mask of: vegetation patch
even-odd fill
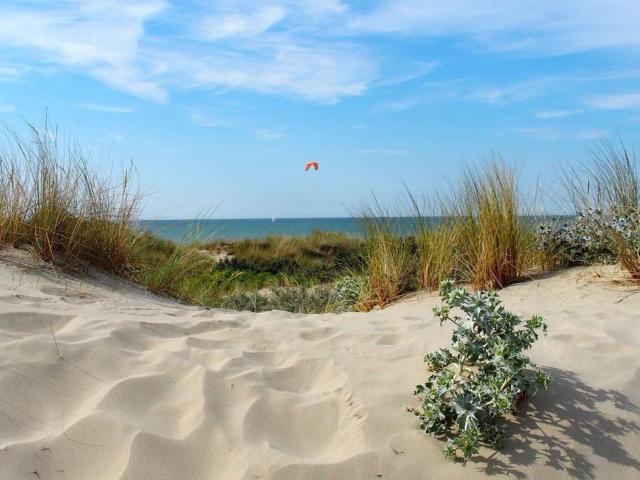
[[[425,362],[430,373],[426,383],[417,386],[414,392],[420,402],[419,408],[409,408],[420,420],[420,427],[425,433],[445,438],[444,454],[448,459],[466,461],[478,452],[480,444],[484,443],[496,449],[503,447],[505,433],[503,417],[516,412],[518,404],[532,392],[550,385],[549,375],[537,369],[525,353],[547,328],[541,316],[534,316],[525,321],[505,309],[498,295],[494,292],[479,291],[471,295],[463,288],[456,288],[451,281],[444,281],[439,289],[444,305],[434,308],[434,314],[441,322],[454,324],[451,349],[444,349],[425,355]],[[463,315],[454,314],[459,310]]]

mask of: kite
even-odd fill
[[[307,171],[312,167],[317,171],[319,167],[318,163],[314,161],[311,161],[307,163],[305,167],[305,171]]]

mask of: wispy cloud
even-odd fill
[[[424,36],[441,36],[464,35],[477,46],[499,51],[534,51],[540,53],[564,53],[613,47],[620,48],[640,46],[640,36],[637,32],[637,20],[640,16],[640,3],[634,0],[565,0],[560,2],[552,0],[542,0],[527,3],[490,0],[480,2],[473,0],[454,0],[438,3],[427,0],[382,0],[363,13],[350,19],[349,26],[353,31]]]
[[[406,99],[391,100],[393,101],[386,102],[380,105],[380,109],[394,112],[410,110],[418,106],[420,102],[417,98],[404,98]]]
[[[145,31],[144,23],[165,9],[168,4],[163,0],[132,0],[125,3],[118,0],[103,0],[92,2],[73,0],[21,2],[10,0],[0,5],[0,42],[29,56],[33,62],[67,68],[88,74],[118,89],[143,97],[156,100],[165,100],[167,93],[163,87],[145,75],[141,58],[142,52],[140,44]]]
[[[575,109],[573,110],[555,110],[539,111],[534,114],[535,118],[540,119],[551,119],[562,118],[579,114],[583,111],[580,109]]]
[[[380,87],[387,86],[392,86],[416,80],[424,77],[433,71],[439,64],[439,62],[434,61],[430,62],[414,62],[414,64],[407,67],[404,72],[398,73],[382,77],[381,79],[376,82],[376,86]]]
[[[15,106],[10,104],[0,104],[0,113],[7,113],[14,112],[15,110]]]
[[[260,6],[257,10],[247,13],[232,13],[208,16],[198,23],[194,29],[200,38],[211,41],[216,40],[235,37],[246,38],[256,37],[266,32],[284,19],[286,15],[286,11],[283,7],[275,5],[270,5],[266,6]]]
[[[158,102],[166,101],[171,92],[196,88],[223,91],[230,89],[273,94],[290,95],[320,102],[334,102],[346,97],[362,95],[370,89],[400,84],[424,77],[439,65],[434,61],[397,60],[371,40],[370,32],[389,37],[458,37],[474,51],[512,51],[540,55],[610,48],[640,49],[637,20],[640,16],[640,3],[635,0],[580,0],[520,2],[457,0],[438,4],[428,0],[375,0],[361,5],[345,0],[272,0],[268,2],[239,2],[228,0],[181,2],[170,0],[30,0],[4,0],[0,6],[0,58],[13,62],[7,66],[0,62],[0,78],[18,74],[21,68],[44,68],[88,75],[120,91]],[[536,85],[522,85],[509,87],[488,87],[469,93],[468,99],[489,103],[505,103],[524,100],[540,93]]]
[[[591,129],[575,131],[567,131],[562,129],[549,127],[523,127],[515,130],[516,132],[528,137],[529,137],[547,140],[570,139],[587,141],[588,140],[595,140],[604,138],[608,135],[608,131],[601,129]]]
[[[285,137],[285,128],[266,128],[264,129],[260,129],[255,131],[254,133],[256,137],[262,140],[268,141],[279,140]]]
[[[109,113],[130,113],[134,112],[134,109],[130,107],[110,105],[97,104],[89,103],[82,103],[78,105],[81,108],[87,110]]]
[[[528,80],[504,86],[486,87],[478,88],[464,95],[463,98],[473,101],[492,104],[497,104],[516,103],[525,101],[544,93],[547,86],[551,83],[551,79],[547,78],[536,79]]]
[[[190,118],[192,122],[199,126],[210,128],[230,126],[230,122],[224,121],[209,115],[204,114],[195,112],[190,113]]]
[[[595,109],[606,110],[640,109],[640,91],[636,92],[621,94],[611,94],[591,97],[586,100],[586,104],[590,107]]]

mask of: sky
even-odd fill
[[[523,185],[552,185],[562,162],[577,162],[603,138],[622,139],[628,147],[640,145],[640,3],[636,0],[447,0],[295,0],[233,1],[229,0],[1,0],[0,5],[0,122],[17,129],[26,122],[41,124],[46,115],[64,137],[79,143],[90,161],[101,167],[134,163],[144,193],[144,218],[191,218],[198,216],[241,218],[345,216],[374,195],[391,199],[406,186],[418,195],[427,195],[459,172],[462,165],[473,165],[495,152],[520,166]],[[320,163],[319,171],[304,172],[304,164],[312,159]]]

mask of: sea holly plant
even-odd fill
[[[524,353],[533,345],[541,333],[546,333],[546,325],[542,317],[535,315],[526,321],[505,309],[498,295],[494,292],[479,291],[472,294],[448,281],[441,283],[440,294],[444,305],[434,308],[434,314],[441,322],[454,324],[451,349],[444,349],[425,355],[425,361],[430,375],[425,383],[417,386],[414,393],[420,401],[420,407],[407,409],[420,419],[420,426],[425,432],[448,440],[443,452],[448,459],[466,461],[478,452],[481,442],[499,450],[504,445],[504,427],[501,418],[517,411],[517,406],[530,392],[549,388],[550,376],[538,369]]]

